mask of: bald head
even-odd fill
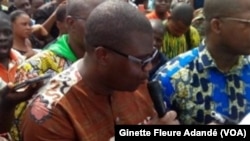
[[[181,21],[183,23],[188,26],[190,25],[193,18],[193,14],[194,10],[192,6],[189,4],[185,2],[178,2],[180,3],[176,3],[175,6],[174,4],[171,10],[171,15],[172,19],[173,19],[177,21]]]
[[[224,17],[232,15],[232,14],[244,12],[244,11],[249,9],[249,7],[244,6],[244,1],[248,1],[246,0],[205,0],[204,7],[204,15],[207,21],[209,21],[213,18]]]
[[[81,16],[78,14],[81,14],[81,12],[85,12],[88,15],[96,6],[105,1],[107,0],[69,0],[68,2],[67,11],[67,15],[72,15],[70,16],[76,15]]]
[[[101,46],[116,47],[124,47],[129,45],[131,40],[131,33],[142,33],[151,35],[153,34],[151,25],[145,15],[140,12],[129,4],[123,1],[106,1],[95,8],[91,13],[86,23],[86,40],[90,47],[95,47],[101,45]]]

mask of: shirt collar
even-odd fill
[[[210,53],[207,49],[205,45],[202,45],[198,48],[199,52],[198,64],[197,69],[200,71],[206,69],[213,68],[217,68],[219,70],[212,57]],[[240,55],[239,59],[237,63],[238,64],[235,64],[229,72],[230,73],[236,72],[237,71],[241,69],[244,65],[249,64],[249,59],[248,61],[247,56]]]

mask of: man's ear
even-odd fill
[[[220,34],[222,28],[222,24],[223,24],[219,19],[215,18],[211,20],[210,23],[209,22],[212,31],[217,34]]]
[[[110,57],[106,49],[102,47],[97,47],[96,49],[95,47],[94,53],[98,63],[103,66],[106,66],[110,58]]]
[[[67,16],[65,20],[66,20],[66,25],[67,29],[71,29],[73,27],[75,20],[72,16]]]

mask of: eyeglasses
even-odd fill
[[[222,19],[234,21],[245,23],[250,24],[250,19],[243,19],[239,18],[227,17],[222,17]]]
[[[129,59],[130,60],[135,62],[141,64],[142,68],[143,68],[155,58],[158,53],[158,48],[157,50],[154,46],[154,51],[152,55],[144,59],[140,59],[136,57],[120,52],[114,49],[108,47],[102,46],[104,48],[112,51],[118,54],[119,55],[120,55]]]

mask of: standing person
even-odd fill
[[[58,40],[56,39],[60,39],[61,35],[62,37],[63,35],[68,33],[66,20],[67,14],[67,5],[62,5],[64,6],[59,7],[57,11],[56,12],[56,24],[59,31],[58,37],[49,43],[45,46],[44,45],[43,50],[45,50],[52,45]]]
[[[199,33],[197,29],[192,26],[191,25],[193,17],[193,13],[194,11],[191,5],[183,2],[181,2],[174,5],[171,10],[171,15],[168,19],[164,21],[164,25],[166,26],[166,31],[163,40],[163,47],[161,48],[161,52],[162,52],[170,59],[171,59],[182,53],[187,51],[199,45],[201,41]]]
[[[14,4],[13,2],[15,8],[21,10],[25,12],[30,16],[31,16],[32,8],[31,10],[31,5],[29,0],[14,0]]]
[[[66,23],[68,31],[68,34],[64,34],[57,38],[55,42],[49,45],[47,49],[40,52],[35,55],[27,60],[19,66],[17,70],[16,81],[19,82],[24,80],[34,75],[40,75],[50,73],[56,74],[66,69],[73,63],[84,55],[85,51],[85,43],[83,39],[85,34],[85,23],[90,13],[99,3],[104,0],[94,0],[86,2],[82,0],[73,0],[66,4],[67,10],[66,19]],[[20,137],[19,130],[19,126],[21,118],[23,114],[24,109],[26,108],[27,102],[23,102],[18,105],[15,112],[15,124],[12,129],[12,133],[15,134],[15,137],[18,138]]]
[[[158,19],[162,20],[162,21],[167,19],[170,15],[170,7],[172,0],[156,0],[154,1],[155,9],[149,13],[146,14],[146,17],[149,19]]]
[[[163,118],[159,119],[157,115],[153,109],[153,105],[145,86],[148,76],[149,71],[152,67],[151,61],[154,57],[153,54],[158,51],[153,48],[153,32],[147,17],[129,4],[123,1],[106,1],[95,8],[91,13],[86,23],[86,53],[83,59],[79,60],[66,70],[52,78],[48,84],[42,88],[38,95],[34,98],[24,114],[24,119],[21,126],[24,141],[39,141],[44,140],[49,141],[54,139],[68,141],[76,140],[81,141],[91,141],[109,140],[114,134],[114,128],[115,124],[138,124],[142,123],[153,124],[178,124],[176,117],[176,113],[173,111],[168,112]],[[122,32],[121,36],[117,36],[118,32]],[[32,133],[35,129],[39,134]]]
[[[9,139],[9,130],[13,121],[14,117],[14,111],[17,104],[30,98],[37,87],[30,87],[23,92],[18,93],[13,90],[13,83],[15,83],[15,77],[18,64],[19,65],[24,61],[23,57],[16,51],[12,49],[13,39],[13,35],[11,23],[9,16],[2,12],[0,12],[0,45],[0,139],[5,138]]]
[[[204,27],[205,18],[203,12],[203,8],[198,8],[200,9],[196,9],[194,12],[194,18],[192,19],[192,23],[191,25],[196,28],[199,33],[199,34],[201,38],[201,40],[204,44],[205,37],[204,39],[205,33],[205,28],[204,30],[205,25]]]
[[[178,111],[179,119],[182,124],[207,124],[214,120],[212,116],[212,112],[215,111],[230,118],[236,122],[241,120],[246,114],[250,112],[250,87],[249,83],[250,73],[250,50],[249,46],[250,42],[250,29],[249,25],[250,7],[250,0],[206,0],[204,7],[206,44],[180,55],[173,60],[170,60],[157,74],[154,79],[161,81],[162,85],[165,89],[164,94],[165,98],[169,98],[172,102],[172,107]],[[235,5],[232,7],[227,5]]]
[[[150,70],[149,79],[151,79],[151,78],[160,67],[166,63],[168,59],[167,58],[162,52],[160,52],[161,49],[163,45],[163,38],[165,31],[165,27],[162,22],[161,20],[157,19],[152,19],[148,20],[150,21],[153,31],[154,47],[155,47],[159,50],[156,56],[152,62],[153,67],[151,71]]]
[[[13,39],[13,44],[12,48],[16,50],[20,53],[27,58],[28,58],[36,54],[39,50],[37,50],[33,49],[33,47],[29,38],[31,36],[32,32],[30,21],[30,16],[25,12],[21,10],[14,10],[10,15],[10,17],[12,24],[14,38]]]
[[[45,4],[45,0],[30,0],[31,8],[32,13],[31,11],[31,16],[33,19],[33,14],[36,13],[37,9],[41,6]]]
[[[58,37],[59,33],[59,31],[56,25],[56,12],[60,6],[65,5],[66,1],[67,0],[54,0],[49,2],[48,2],[39,7],[35,12],[34,14],[33,12],[33,17],[36,22],[36,24],[40,24],[48,31],[49,35],[44,41],[47,43]]]

